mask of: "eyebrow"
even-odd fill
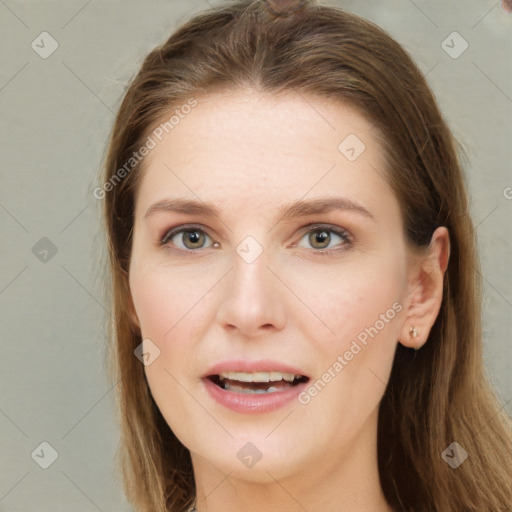
[[[371,211],[360,204],[347,198],[337,197],[322,197],[310,200],[299,200],[284,206],[279,209],[276,218],[281,221],[291,220],[297,218],[310,215],[324,214],[334,211],[350,211],[361,215],[371,219],[375,219],[374,215]],[[188,199],[180,198],[169,198],[157,202],[149,207],[145,214],[144,218],[163,212],[170,212],[203,216],[208,217],[210,216],[221,217],[221,211],[218,207],[210,203]]]

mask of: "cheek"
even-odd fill
[[[130,271],[130,285],[134,306],[141,325],[141,330],[144,337],[161,339],[179,323],[180,318],[185,317],[201,286],[201,283],[187,282],[182,273],[173,271],[161,265],[134,265]]]
[[[315,313],[294,317],[301,322],[300,330],[306,333],[309,340],[314,341],[318,372],[309,389],[301,396],[301,404],[305,404],[311,418],[320,417],[326,424],[339,425],[335,435],[350,439],[362,426],[379,404],[386,387],[393,361],[404,308],[399,301],[406,282],[404,270],[398,258],[392,254],[378,258],[365,258],[340,265],[327,273],[325,268],[311,268],[309,272],[296,273],[296,291]],[[321,425],[317,424],[316,428],[321,429]],[[313,281],[317,286],[311,287]]]
[[[163,335],[172,327],[173,316],[172,312],[176,311],[177,301],[174,294],[169,293],[168,282],[157,275],[148,273],[142,276],[135,273],[131,280],[131,291],[134,305],[140,324],[143,338],[148,338],[154,341],[163,339]]]
[[[197,272],[189,273],[155,265],[146,271],[135,267],[131,273],[130,283],[134,306],[140,322],[142,338],[151,340],[159,351],[159,355],[144,369],[152,396],[170,427],[181,441],[187,438],[187,432],[189,427],[187,418],[191,408],[190,395],[183,389],[191,389],[188,375],[199,375],[198,353],[195,349],[195,341],[203,336],[205,325],[210,320],[208,316],[210,310],[214,311],[208,291],[213,287],[212,278],[197,279]]]
[[[364,344],[365,338],[382,340],[384,338],[397,336],[400,329],[400,313],[404,308],[399,302],[406,284],[405,267],[401,259],[393,250],[375,255],[355,255],[340,261],[338,265],[326,266],[315,264],[298,264],[287,271],[287,281],[293,283],[294,291],[310,311],[303,309],[302,321],[302,330],[309,331],[311,339],[317,339],[319,347],[327,352],[346,350],[354,339],[358,339]],[[375,329],[379,332],[377,337]]]
[[[208,323],[212,321],[215,310],[211,302],[214,295],[213,291],[222,274],[206,270],[198,275],[198,270],[192,266],[178,269],[165,265],[153,265],[131,268],[130,285],[134,305],[141,327],[142,337],[151,339],[158,347],[162,355],[176,356],[167,360],[171,362],[190,355],[186,350],[194,341],[200,338]]]

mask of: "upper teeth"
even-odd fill
[[[245,382],[262,382],[279,381],[284,380],[292,383],[295,378],[300,378],[300,375],[295,375],[291,373],[271,372],[257,372],[253,373],[233,372],[226,372],[219,374],[221,380],[227,379],[240,381]]]

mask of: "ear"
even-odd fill
[[[450,244],[449,233],[446,227],[437,227],[433,234],[428,248],[425,254],[418,257],[412,268],[409,283],[407,314],[398,341],[408,348],[418,349],[426,342],[431,329],[439,313],[443,296],[443,280],[450,256]]]

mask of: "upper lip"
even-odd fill
[[[267,359],[254,361],[239,359],[232,359],[219,362],[210,367],[204,377],[209,377],[215,375],[220,375],[221,373],[236,372],[250,373],[259,372],[272,372],[291,373],[295,375],[304,376],[309,378],[302,370],[284,363]]]

